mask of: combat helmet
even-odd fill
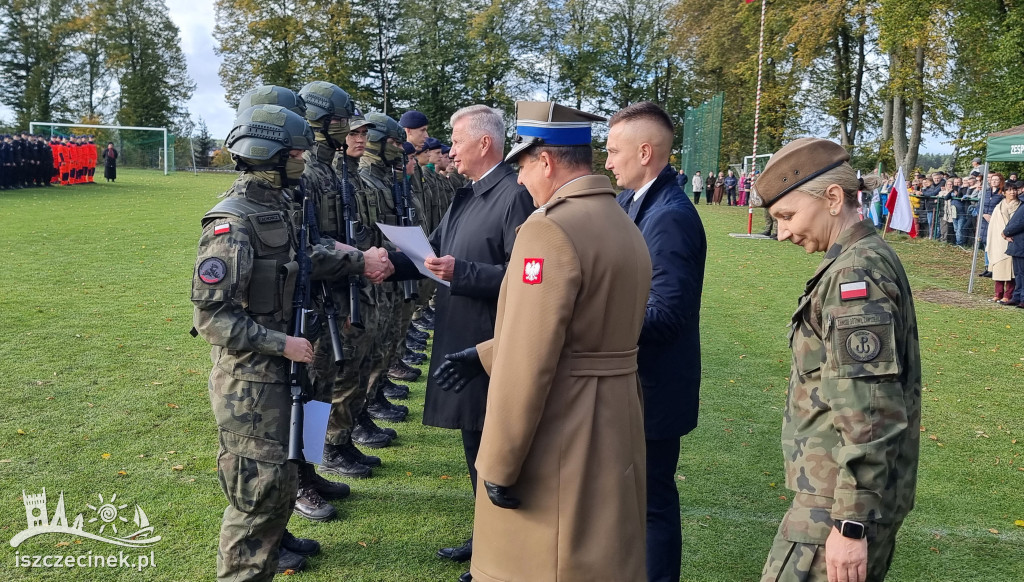
[[[303,118],[286,108],[276,105],[261,104],[251,107],[239,113],[234,122],[234,126],[225,140],[225,145],[235,161],[237,170],[246,171],[279,171],[283,184],[289,183],[284,170],[291,149],[309,150],[314,142],[314,136],[310,127]]]
[[[319,127],[315,129],[321,134],[328,145],[335,150],[344,148],[344,138],[340,141],[328,133],[332,118],[337,118],[343,120],[345,125],[340,135],[347,135],[349,120],[355,112],[355,105],[348,93],[336,85],[322,81],[314,81],[304,86],[299,92],[299,96],[306,102],[306,119],[312,123],[316,123]]]
[[[304,119],[306,115],[306,104],[299,94],[290,89],[274,85],[263,85],[245,93],[240,100],[236,112],[238,114],[253,106],[263,104],[277,105],[286,108]]]

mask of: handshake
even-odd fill
[[[363,275],[373,284],[380,284],[386,279],[394,273],[394,267],[389,258],[387,250],[377,247],[372,247],[362,252],[364,260],[364,271]],[[345,252],[358,251],[358,249],[336,241],[334,249]]]

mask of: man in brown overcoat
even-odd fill
[[[461,580],[552,582],[638,582],[645,579],[645,443],[641,394],[637,378],[637,342],[643,321],[652,274],[650,257],[641,233],[616,202],[608,177],[591,174],[592,152],[589,122],[602,118],[547,102],[518,102],[516,145],[505,160],[519,163],[519,179],[539,207],[520,228],[500,293],[494,339],[453,355],[438,371],[440,385],[458,390],[465,379],[482,370],[490,375],[487,409],[477,467],[480,483],[477,494],[471,578],[465,574]]]

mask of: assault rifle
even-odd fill
[[[354,195],[351,188],[348,167],[347,146],[343,146],[341,168],[342,177],[340,193],[337,197],[335,208],[339,209],[344,227],[344,241],[347,246],[355,247],[355,228],[357,224]],[[359,305],[359,296],[360,284],[358,275],[350,275],[348,279],[349,289],[350,324],[360,329],[365,328],[360,316]]]
[[[407,155],[403,153],[402,160],[402,170],[400,174],[393,171],[392,193],[395,207],[400,226],[415,226],[415,210],[410,201],[407,177],[405,170],[408,160]],[[402,281],[404,301],[412,301],[418,298],[416,281]],[[398,183],[399,175],[401,179],[401,184]]]
[[[310,246],[310,229],[314,221],[309,218],[313,215],[312,201],[305,195],[301,184],[299,190],[302,195],[302,221],[298,233],[298,248],[296,254],[296,259],[299,265],[293,300],[293,323],[291,335],[298,338],[306,337],[307,316],[310,312],[311,302],[311,285],[312,263],[308,253]],[[306,380],[306,367],[304,363],[290,361],[289,386],[291,398],[288,457],[288,461],[304,462],[303,450],[303,405],[305,400],[304,387]]]

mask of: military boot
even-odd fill
[[[404,353],[402,360],[406,363],[410,365],[420,365],[427,361],[427,357],[425,354],[412,351],[405,347]]]
[[[309,464],[304,463],[299,466],[299,486],[297,492],[297,497],[293,512],[302,517],[319,522],[329,521],[337,516],[337,509],[325,500],[313,486],[312,480],[308,474],[314,470]]]
[[[416,320],[412,320],[411,325],[417,330],[423,332],[429,332],[433,330],[434,326],[432,321],[425,317]]]
[[[430,337],[430,334],[416,329],[411,325],[407,333],[407,337],[411,338],[424,343],[428,341]]]
[[[382,463],[380,457],[365,454],[361,451],[350,441],[346,445],[342,445],[349,449],[349,454],[360,463],[369,467],[379,467]]]
[[[315,472],[311,464],[308,478],[313,488],[326,500],[340,500],[349,496],[351,491],[349,486],[345,483],[332,481],[324,478]]]
[[[321,547],[319,542],[311,539],[295,537],[292,533],[286,530],[280,543],[280,547],[293,553],[302,556],[313,556],[319,554]]]
[[[370,417],[376,420],[391,422],[401,422],[405,420],[408,413],[408,408],[401,405],[396,405],[387,400],[384,395],[382,390],[378,390],[374,401],[367,406],[366,409]]]
[[[400,359],[396,359],[387,372],[387,377],[393,380],[410,381],[416,381],[422,374],[421,370],[412,367],[405,363]],[[394,398],[403,399],[408,397],[408,392],[399,397],[393,393],[386,395],[390,398]]]
[[[294,572],[299,572],[304,570],[307,564],[306,558],[280,546],[277,570],[277,574],[284,574],[289,571]]]
[[[403,384],[397,384],[389,377],[385,377],[382,382],[380,389],[388,399],[394,399],[403,400],[409,398],[410,390],[408,386]]]
[[[419,342],[413,339],[407,337],[405,341],[405,347],[411,350],[421,352],[426,352],[427,347],[425,342]]]
[[[359,462],[359,458],[353,455],[351,451],[345,445],[337,445],[325,444],[322,463],[319,470],[324,473],[348,477],[361,478],[367,478],[372,476],[372,468]]]
[[[384,448],[390,445],[395,437],[390,435],[375,425],[372,420],[366,415],[369,425],[361,419],[365,415],[365,411],[359,416],[361,417],[351,431],[351,439],[354,443],[371,448]]]
[[[358,416],[356,420],[357,426],[361,426],[368,430],[375,432],[382,432],[393,439],[397,438],[398,434],[396,430],[388,427],[381,427],[377,425],[364,408]]]

